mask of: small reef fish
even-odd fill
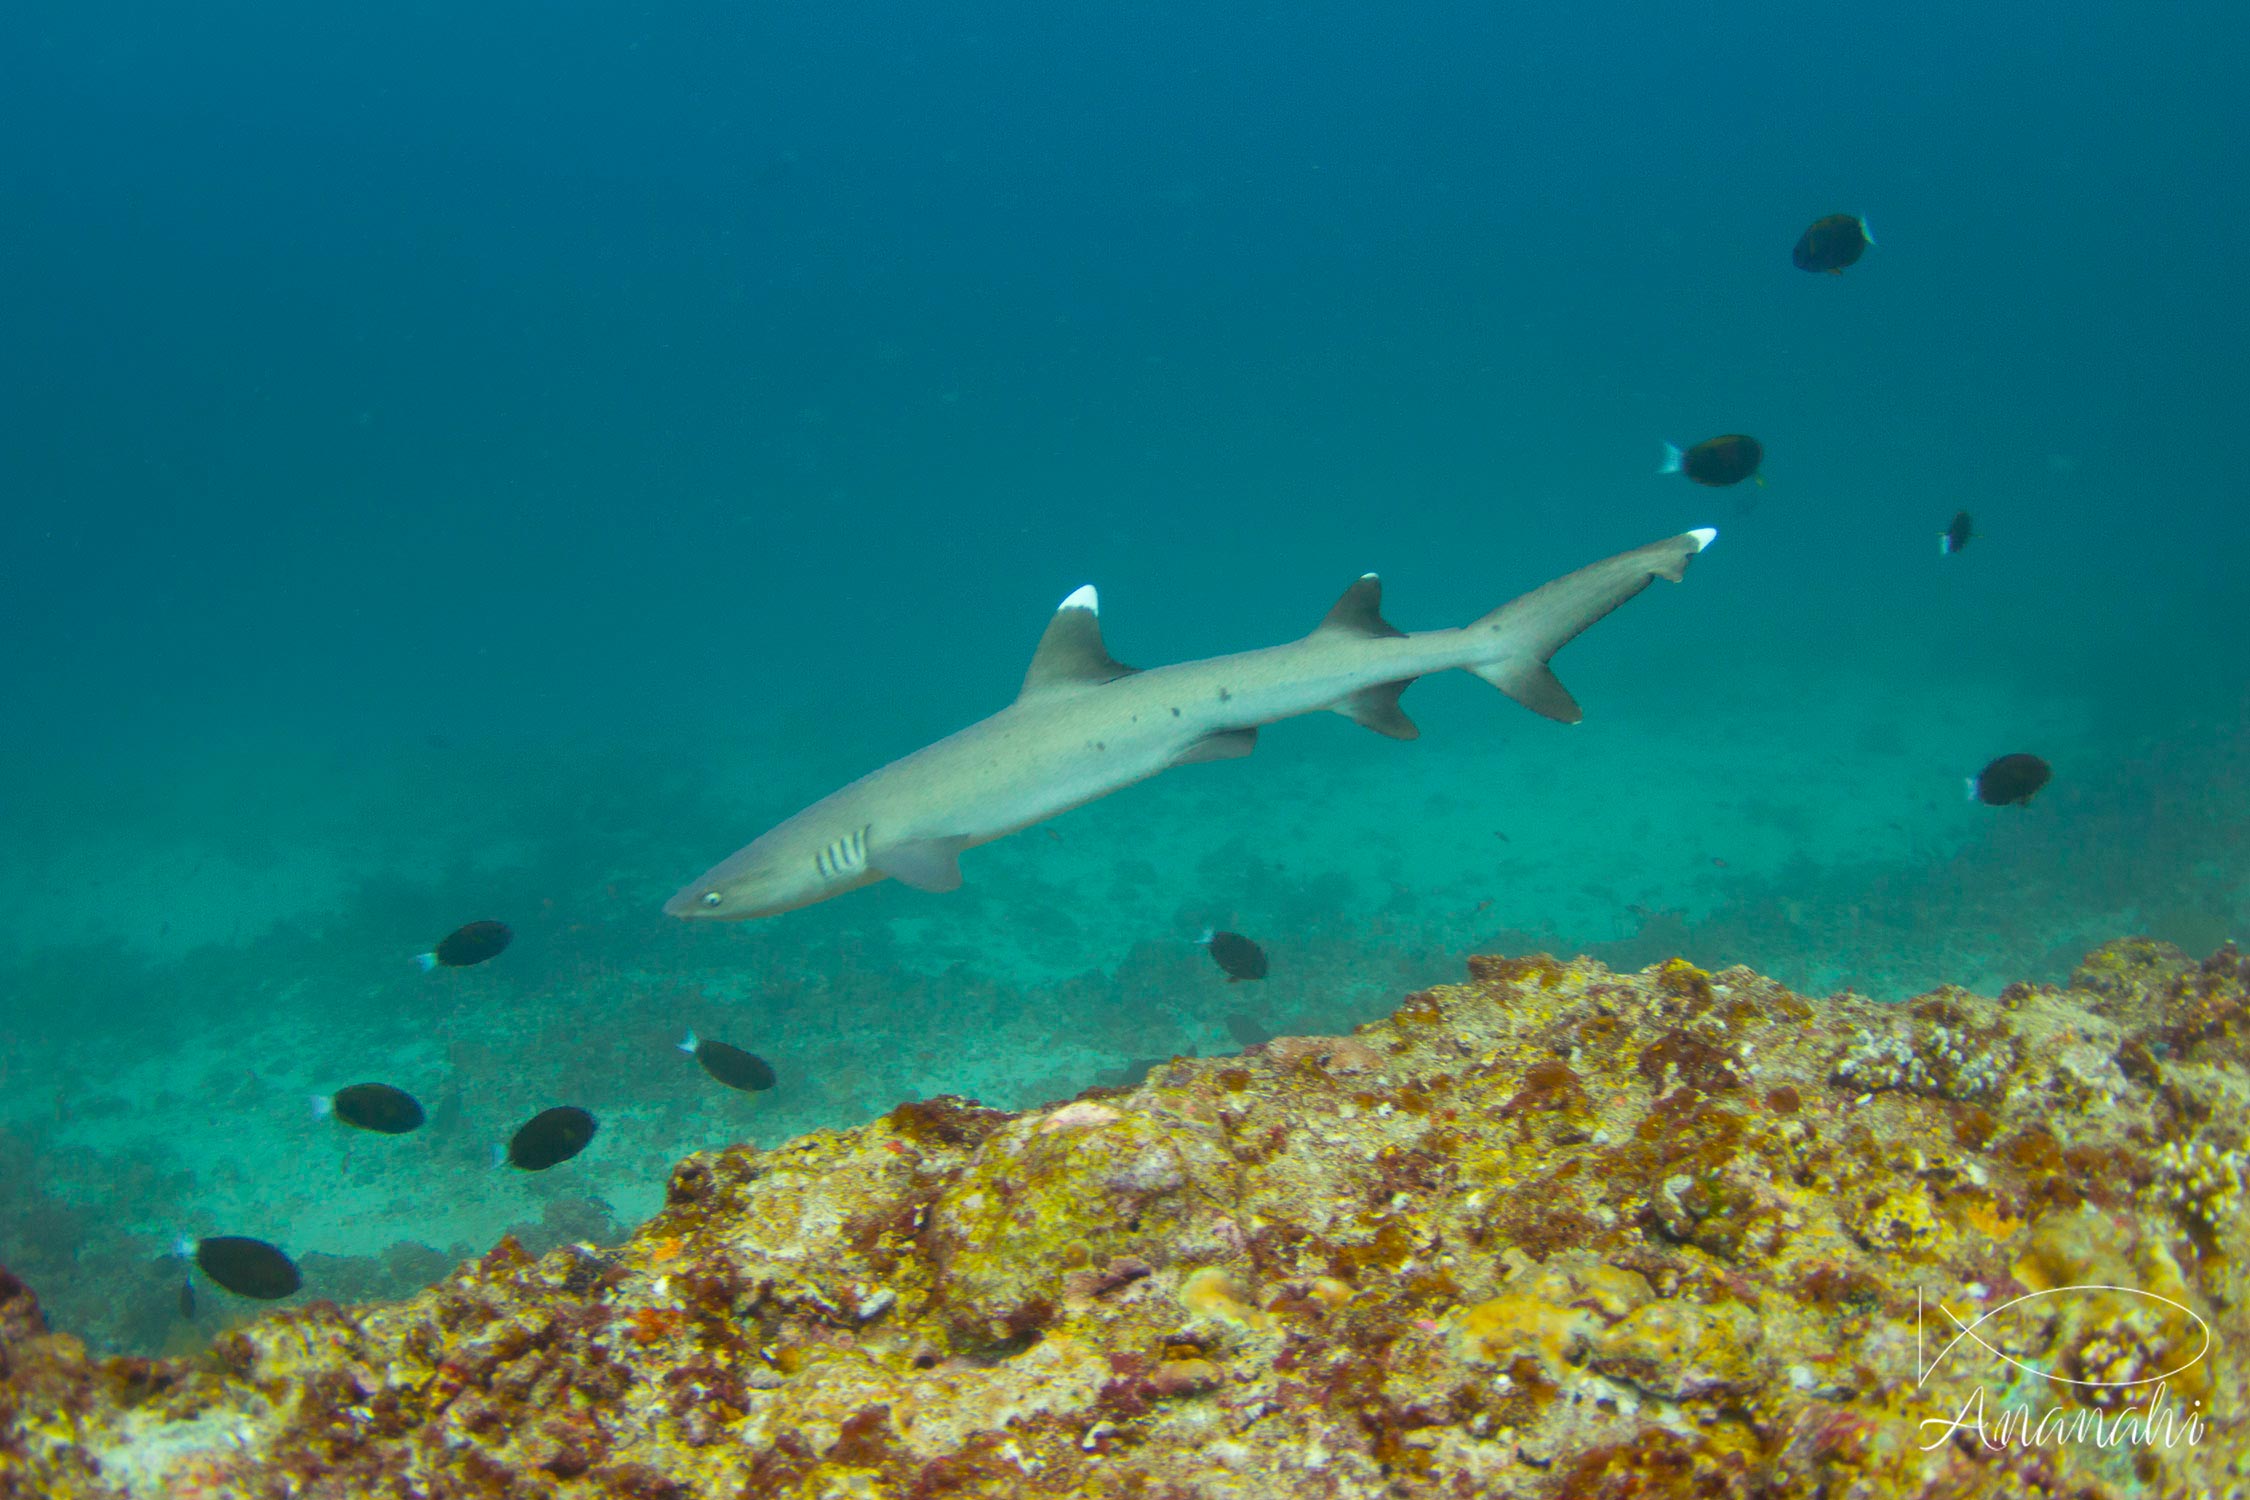
[[[316,1096],[312,1101],[315,1117],[332,1117],[345,1124],[368,1131],[385,1134],[411,1133],[424,1123],[424,1111],[417,1100],[403,1090],[380,1083],[362,1083],[346,1087],[329,1096]]]
[[[1792,252],[1792,263],[1805,272],[1840,275],[1844,269],[1856,263],[1875,240],[1864,219],[1850,214],[1831,214],[1816,220],[1803,233]]]
[[[506,1159],[509,1164],[526,1171],[543,1171],[575,1157],[592,1141],[599,1127],[590,1112],[575,1106],[557,1106],[540,1112],[515,1132],[507,1148]]]
[[[1096,1075],[1096,1086],[1104,1088],[1131,1089],[1140,1086],[1154,1069],[1174,1060],[1171,1056],[1134,1059],[1120,1068],[1104,1071]],[[1192,1051],[1181,1055],[1191,1057],[1195,1055]]]
[[[1257,943],[1240,934],[1228,931],[1207,931],[1200,940],[1216,964],[1228,977],[1230,983],[1264,979],[1268,973],[1268,957]]]
[[[2028,805],[2032,797],[2049,782],[2053,773],[2048,763],[2036,755],[2017,753],[2000,756],[1967,782],[1967,798],[1993,806]]]
[[[465,925],[447,936],[434,949],[417,955],[415,960],[426,973],[437,967],[468,967],[486,962],[506,949],[512,941],[512,932],[504,923],[491,920],[480,920]]]
[[[1713,487],[1726,487],[1756,477],[1762,461],[1762,446],[1755,438],[1742,434],[1728,434],[1704,440],[1684,450],[1670,442],[1665,444],[1665,457],[1658,470],[1660,474],[1684,474],[1695,483]]]
[[[1260,1046],[1273,1039],[1274,1033],[1258,1019],[1247,1015],[1235,1014],[1224,1018],[1224,1025],[1234,1040],[1245,1048]]]
[[[261,1300],[277,1300],[294,1294],[303,1286],[299,1270],[286,1254],[270,1243],[246,1237],[224,1236],[181,1242],[178,1248],[216,1286],[240,1296]],[[193,1316],[193,1297],[191,1286],[181,1300],[183,1316]]]
[[[197,1308],[192,1276],[184,1276],[178,1291],[177,1304],[179,1317],[184,1321],[192,1322],[196,1319]]]
[[[1433,672],[1466,669],[1547,718],[1576,723],[1583,713],[1546,663],[1565,643],[1661,578],[1677,581],[1717,532],[1694,530],[1599,561],[1529,592],[1462,628],[1408,633],[1381,618],[1381,582],[1371,573],[1352,584],[1311,634],[1283,645],[1144,670],[1129,668],[1107,653],[1093,587],[1083,587],[1065,598],[1047,625],[1016,701],[996,714],[863,776],[779,824],[673,894],[663,909],[675,917],[722,921],[771,916],[827,900],[887,878],[933,893],[961,885],[960,854],[1175,767],[1250,755],[1261,726],[1306,713],[1331,710],[1392,739],[1414,739],[1420,731],[1398,706],[1409,683]]]
[[[730,1088],[750,1092],[768,1090],[775,1086],[778,1078],[772,1067],[758,1056],[726,1043],[707,1039],[699,1040],[691,1029],[677,1047],[695,1057],[711,1077]]]
[[[1964,510],[1958,512],[1941,536],[1941,554],[1948,555],[1957,553],[1969,543],[1973,534],[1970,514]]]

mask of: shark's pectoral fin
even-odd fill
[[[1568,724],[1582,721],[1583,711],[1549,667],[1536,660],[1519,660],[1470,668],[1473,673],[1499,689],[1525,707],[1548,718]]]
[[[1394,739],[1407,740],[1418,738],[1419,728],[1399,707],[1400,695],[1416,679],[1404,678],[1393,682],[1378,684],[1356,692],[1333,705],[1334,710],[1357,723]]]
[[[951,892],[964,883],[958,856],[967,845],[967,840],[958,836],[914,841],[885,846],[870,853],[868,865],[895,880],[919,890],[936,893]]]
[[[1194,742],[1170,763],[1175,767],[1203,762],[1246,757],[1254,751],[1258,731],[1254,727],[1239,730],[1215,732]]]

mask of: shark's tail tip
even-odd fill
[[[1697,552],[1707,549],[1717,538],[1718,532],[1716,528],[1706,527],[1691,530],[1685,534],[1695,541]]]

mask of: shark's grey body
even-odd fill
[[[1279,646],[1137,671],[1112,660],[1102,643],[1093,589],[1082,588],[1065,601],[1048,625],[1018,698],[1006,709],[856,780],[783,822],[673,895],[665,910],[683,918],[742,919],[793,910],[889,877],[934,892],[960,885],[959,854],[1176,766],[1250,754],[1259,726],[1305,713],[1331,709],[1394,738],[1413,738],[1418,730],[1398,708],[1398,696],[1414,678],[1442,670],[1468,669],[1546,717],[1574,723],[1580,710],[1545,664],[1562,645],[1661,576],[1675,580],[1716,533],[1701,529],[1617,555],[1544,585],[1465,627],[1403,634],[1381,620],[1379,582],[1370,574],[1356,582],[1311,635]]]

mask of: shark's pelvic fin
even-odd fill
[[[1394,739],[1407,740],[1418,738],[1420,729],[1399,707],[1400,695],[1416,679],[1406,678],[1368,687],[1334,704],[1334,710],[1357,723]]]
[[[1322,632],[1346,632],[1363,637],[1401,637],[1405,634],[1384,620],[1380,615],[1381,583],[1377,574],[1369,573],[1362,576],[1350,586],[1326,615],[1318,628]]]
[[[1170,763],[1175,767],[1211,761],[1246,757],[1254,751],[1258,730],[1254,728],[1215,732],[1197,740]]]
[[[1107,652],[1100,631],[1097,593],[1090,584],[1075,591],[1061,603],[1042,636],[1024,680],[1018,701],[1049,691],[1106,683],[1138,670],[1115,661]]]
[[[1609,558],[1552,581],[1498,608],[1468,627],[1472,633],[1489,637],[1488,655],[1468,669],[1534,711],[1561,722],[1576,723],[1583,717],[1580,707],[1546,665],[1554,654],[1584,630],[1641,592],[1655,579],[1682,580],[1688,561],[1716,539],[1716,531],[1704,527]]]
[[[868,859],[871,866],[901,883],[926,892],[942,893],[958,889],[964,883],[958,856],[968,843],[964,838],[953,837],[914,841],[877,848]]]

